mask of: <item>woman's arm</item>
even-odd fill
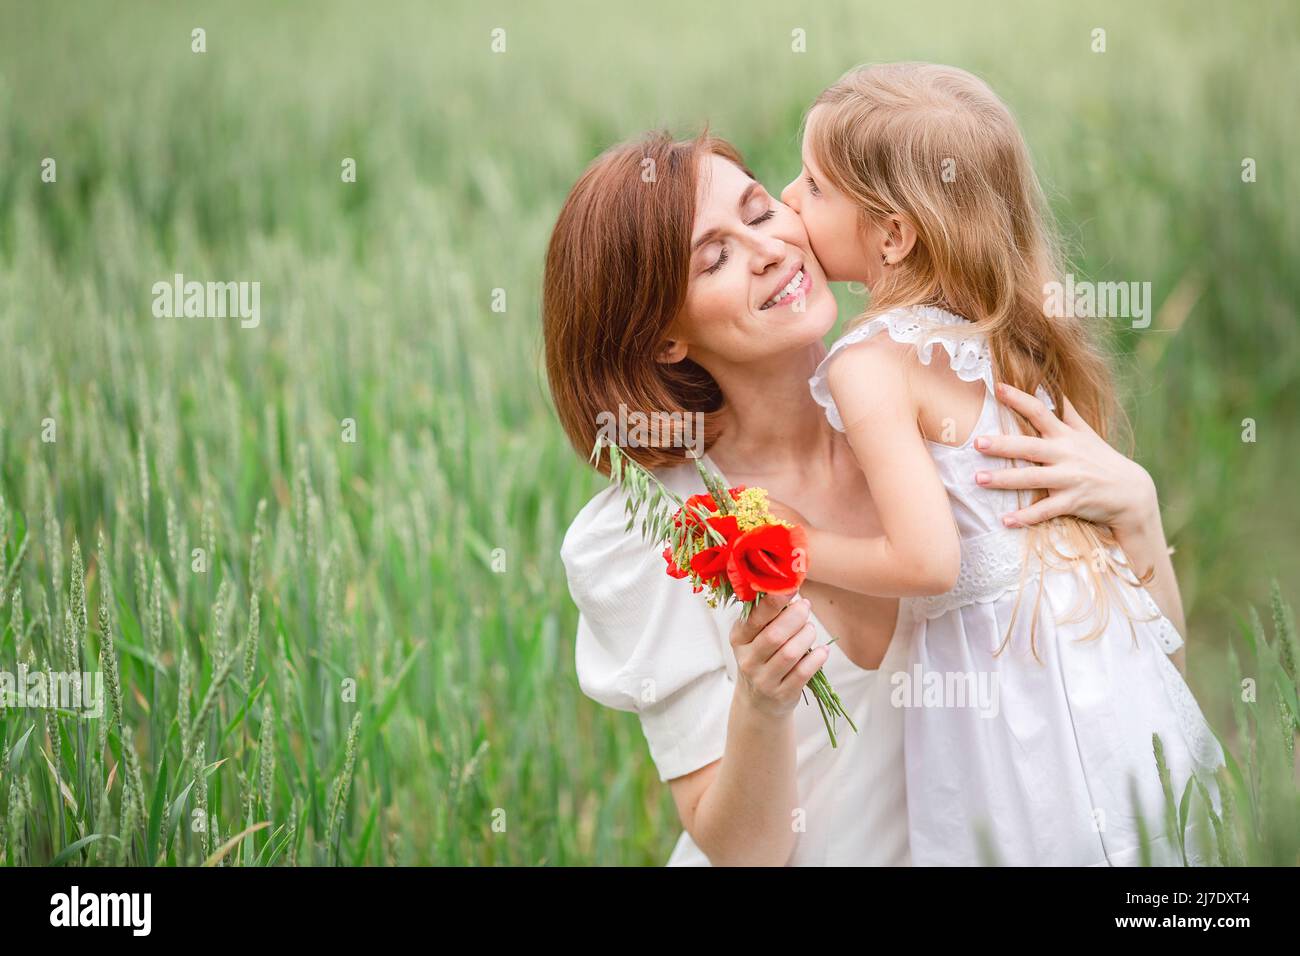
[[[976,474],[976,481],[986,487],[1005,489],[1047,489],[1048,497],[1007,516],[1014,524],[1027,526],[1067,513],[1111,528],[1138,576],[1153,571],[1149,591],[1162,612],[1186,638],[1186,624],[1178,585],[1162,525],[1155,485],[1146,470],[1114,449],[1087,424],[1066,399],[1061,420],[1037,398],[1005,384],[998,385],[998,397],[1004,404],[1023,415],[1040,433],[1039,437],[994,435],[977,437],[976,446],[987,455],[1031,461],[1038,464]],[[1181,647],[1172,657],[1181,670],[1185,664],[1185,651]]]
[[[916,362],[911,349],[891,348],[889,341],[875,341],[846,349],[829,368],[828,381],[849,442],[864,473],[881,518],[884,535],[867,538],[853,537],[822,529],[808,528],[808,575],[811,579],[862,593],[890,597],[939,594],[954,586],[960,567],[960,543],[948,497],[921,432],[918,406],[911,380],[909,362]]]
[[[782,865],[796,844],[790,816],[797,803],[794,713],[804,686],[829,657],[825,646],[809,653],[816,636],[808,603],[776,595],[764,596],[746,620],[733,623],[725,647],[717,612],[664,572],[664,558],[626,529],[625,492],[612,486],[599,493],[572,522],[561,548],[569,589],[580,612],[575,652],[579,685],[585,695],[609,707],[637,713],[661,780],[669,783],[684,826],[713,864]],[[673,491],[688,494],[703,488],[681,484]],[[729,657],[736,661],[737,679],[729,677]]]
[[[829,652],[825,645],[809,652],[816,637],[808,601],[799,597],[787,605],[790,595],[764,595],[746,621],[737,621],[730,635],[741,678],[737,683],[729,718],[725,753],[721,759],[669,783],[683,825],[713,865],[784,865],[793,850],[796,838],[791,815],[798,801],[793,711],[807,682],[825,662]]]

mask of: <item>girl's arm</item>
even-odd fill
[[[977,438],[977,448],[989,455],[1032,461],[1039,464],[977,474],[976,481],[987,487],[1006,489],[1046,489],[1049,496],[1008,516],[1025,527],[1066,513],[1110,527],[1137,574],[1154,571],[1149,590],[1161,611],[1186,639],[1186,624],[1178,585],[1162,525],[1156,487],[1144,468],[1115,450],[1087,424],[1066,399],[1062,419],[1058,419],[1040,400],[1009,385],[998,385],[998,398],[1023,416],[1040,432],[1040,437],[991,435]],[[1181,647],[1172,657],[1181,670],[1185,665],[1185,651]]]
[[[890,597],[938,594],[953,588],[960,569],[960,544],[948,497],[925,442],[919,423],[919,407],[910,376],[916,353],[883,338],[845,349],[829,367],[828,383],[845,428],[845,434],[864,473],[880,515],[884,534],[868,538],[852,537],[824,529],[809,528],[808,575],[813,580],[867,594]]]

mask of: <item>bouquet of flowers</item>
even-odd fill
[[[603,448],[608,450],[611,481],[620,484],[626,493],[627,531],[639,521],[643,538],[666,544],[663,553],[670,577],[691,581],[695,594],[707,590],[709,606],[741,602],[741,617],[746,619],[764,593],[782,593],[797,589],[805,579],[807,538],[804,529],[771,515],[765,488],[739,486],[729,489],[696,458],[695,463],[707,492],[690,496],[684,502],[650,473],[602,436],[593,448],[592,461],[598,461]],[[806,685],[816,700],[833,748],[836,744],[836,720],[842,716],[856,733],[857,729],[821,669]]]

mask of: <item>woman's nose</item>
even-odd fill
[[[774,263],[779,263],[784,259],[786,242],[778,237],[770,235],[758,235],[755,240],[755,249],[759,262],[759,272]]]

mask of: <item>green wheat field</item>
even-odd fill
[[[601,148],[652,126],[731,138],[774,191],[797,173],[799,117],[819,90],[860,61],[922,59],[958,64],[985,76],[1019,116],[1082,279],[1151,282],[1157,309],[1150,329],[1111,329],[1136,456],[1156,477],[1189,615],[1189,680],[1232,756],[1220,860],[1294,866],[1300,859],[1295,757],[1297,648],[1289,602],[1300,598],[1300,340],[1298,60],[1300,13],[1292,3],[906,4],[758,4],[746,13],[696,3],[34,4],[2,0],[0,29],[0,668],[103,673],[104,715],[36,706],[0,708],[0,860],[6,864],[261,865],[662,864],[680,829],[667,791],[657,780],[634,715],[605,710],[581,695],[572,666],[575,619],[557,552],[568,521],[602,484],[568,446],[552,413],[540,362],[539,279],[548,232],[568,187]],[[178,273],[195,280],[260,282],[260,320],[154,317],[152,286]],[[1195,813],[1196,795],[1170,792],[1171,815]],[[807,53],[791,51],[793,30],[804,30]]]

